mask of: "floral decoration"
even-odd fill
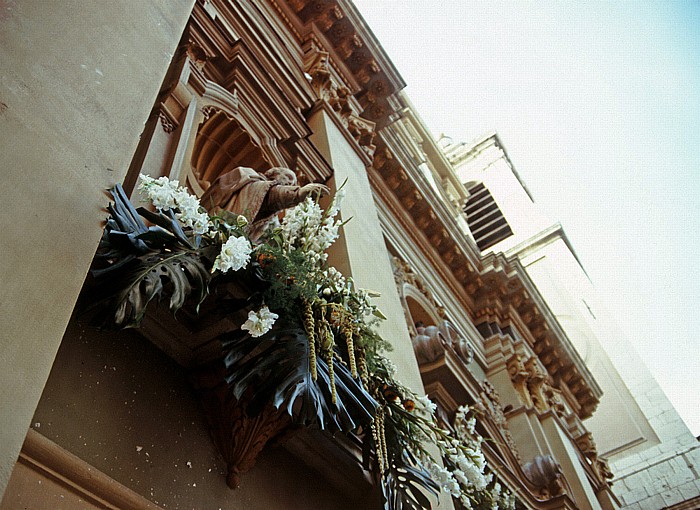
[[[312,197],[285,212],[281,222],[272,222],[266,233],[253,244],[247,234],[248,219],[225,212],[210,216],[187,190],[163,176],[157,179],[142,175],[139,189],[151,202],[155,211],[133,207],[119,185],[111,191],[114,200],[92,274],[103,283],[111,307],[110,322],[119,327],[138,327],[151,300],[167,298],[173,313],[189,302],[197,308],[219,283],[236,280],[256,282],[244,305],[249,312],[239,331],[221,337],[229,391],[239,400],[245,394],[252,395],[247,413],[258,413],[269,403],[287,412],[295,423],[356,434],[364,444],[365,465],[373,470],[383,489],[386,510],[431,508],[429,495],[444,492],[459,501],[464,508],[491,509],[514,509],[515,499],[489,469],[481,449],[483,439],[477,432],[475,418],[466,407],[459,410],[452,426],[436,419],[436,405],[427,397],[417,395],[398,381],[394,364],[383,354],[392,348],[376,331],[376,324],[385,318],[371,300],[378,294],[357,287],[354,281],[327,264],[327,249],[336,240],[343,223],[337,218],[343,195],[342,185],[325,212]],[[440,455],[434,456],[429,445],[435,445]]]

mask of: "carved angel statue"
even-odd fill
[[[298,186],[296,176],[291,169],[280,167],[273,167],[262,174],[249,167],[238,167],[218,176],[202,196],[200,202],[210,212],[219,209],[223,209],[235,214],[242,214],[250,221],[250,238],[257,238],[264,230],[269,221],[279,212],[296,205],[313,195],[323,196],[329,194],[329,188],[323,184],[311,183],[304,186]]]

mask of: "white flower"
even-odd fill
[[[436,404],[431,401],[427,396],[422,396],[417,398],[417,400],[421,403],[423,407],[430,415],[434,415],[437,409],[437,408]]]
[[[455,497],[459,497],[461,492],[459,484],[448,469],[441,467],[436,464],[431,462],[428,467],[431,477],[437,484],[441,486],[442,491],[450,494]]]
[[[192,228],[195,234],[203,234],[209,230],[210,222],[208,214],[203,210],[197,197],[189,193],[185,187],[180,187],[177,180],[170,180],[164,176],[157,179],[141,174],[139,189],[153,204],[156,209],[163,211],[174,209],[178,211],[175,216],[184,227]]]
[[[241,326],[241,329],[249,331],[252,337],[260,337],[269,331],[274,323],[278,316],[277,314],[270,312],[267,306],[263,306],[258,312],[251,311],[249,312],[247,321]]]
[[[287,210],[280,226],[280,231],[282,235],[284,248],[288,251],[301,249],[313,264],[317,265],[327,259],[326,249],[331,246],[338,237],[338,230],[341,224],[334,219],[339,209],[339,200],[336,199],[325,214],[320,207],[310,196],[307,199],[291,209]]]
[[[221,253],[215,260],[212,271],[219,270],[224,273],[230,270],[236,271],[247,266],[250,259],[250,255],[252,251],[252,247],[249,241],[243,237],[237,237],[231,236],[222,246]]]

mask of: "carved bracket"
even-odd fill
[[[250,395],[244,394],[241,400],[237,400],[226,385],[224,378],[224,368],[218,365],[213,367],[203,368],[192,372],[190,378],[204,409],[210,428],[212,439],[226,462],[228,468],[227,483],[230,488],[235,489],[240,485],[240,476],[252,468],[261,452],[268,442],[291,430],[291,419],[284,409],[279,410],[270,404],[256,415],[249,414],[247,410]]]

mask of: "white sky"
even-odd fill
[[[562,223],[592,281],[695,436],[700,435],[700,111],[700,2],[505,2],[358,0],[354,2],[406,81],[408,95],[435,136],[443,132],[458,142],[467,142],[493,129],[499,132],[513,162],[537,203]]]

